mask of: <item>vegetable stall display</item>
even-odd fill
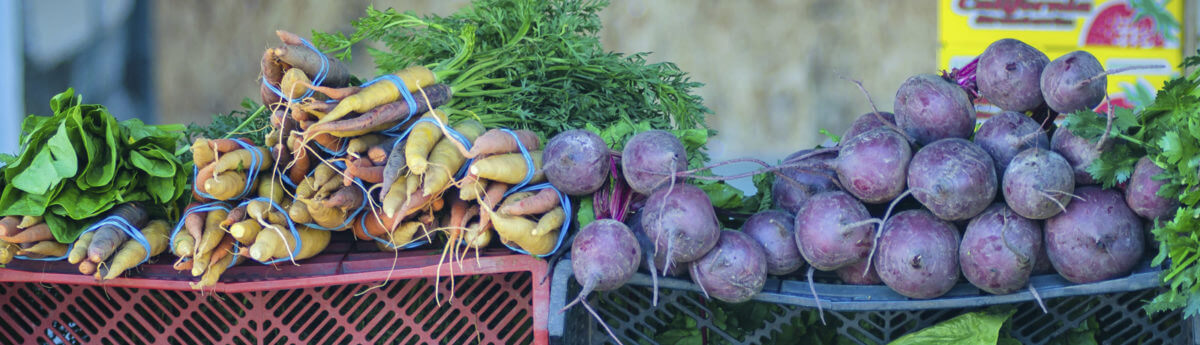
[[[285,268],[322,253],[336,240],[368,241],[383,252],[435,246],[442,261],[458,261],[491,246],[550,260],[570,252],[576,280],[584,288],[575,300],[599,319],[586,299],[590,293],[620,288],[641,268],[656,277],[687,275],[707,297],[734,304],[753,299],[771,275],[789,278],[803,271],[811,283],[815,271],[834,271],[844,284],[882,284],[911,299],[937,299],[963,279],[993,295],[1031,289],[1030,276],[1054,271],[1075,284],[1114,279],[1129,273],[1148,251],[1143,234],[1149,227],[1160,244],[1154,264],[1170,261],[1164,280],[1172,287],[1147,309],[1194,308],[1197,251],[1194,235],[1199,135],[1189,134],[1200,88],[1200,73],[1167,83],[1156,102],[1141,109],[1092,110],[1104,99],[1105,76],[1128,68],[1105,70],[1087,51],[1052,59],[1016,39],[998,40],[969,65],[942,75],[916,74],[898,87],[892,113],[874,109],[858,118],[831,147],[803,148],[774,165],[749,158],[710,163],[703,145],[715,133],[703,124],[707,110],[694,92],[699,85],[671,63],[647,63],[642,54],[626,56],[604,51],[597,37],[602,2],[475,0],[469,8],[445,17],[369,9],[350,34],[314,32],[311,40],[282,30],[260,59],[260,105],[247,99],[243,111],[215,117],[210,126],[148,126],[136,120],[118,122],[100,105],[85,104],[69,90],[51,99],[54,116],[26,118],[20,155],[6,158],[0,185],[0,264],[16,259],[65,260],[100,280],[114,279],[169,251],[176,270],[195,276],[194,290],[214,286],[228,268],[252,262]],[[348,73],[353,45],[370,42],[378,76],[366,79]],[[982,96],[1006,111],[976,126],[975,101]],[[743,162],[760,164],[762,169],[730,176],[713,176],[712,167]],[[751,176],[760,193],[748,197],[722,181]],[[1052,120],[1066,113],[1062,128]]]

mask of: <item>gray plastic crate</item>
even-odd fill
[[[1012,319],[1008,334],[1025,344],[1039,344],[1064,333],[1095,315],[1100,327],[1095,337],[1103,344],[1198,344],[1192,320],[1184,320],[1179,311],[1147,317],[1141,307],[1158,293],[1158,271],[1144,264],[1128,277],[1090,284],[1072,284],[1055,275],[1042,275],[1031,279],[1049,310],[1044,314],[1028,291],[999,296],[983,293],[964,283],[942,298],[931,300],[912,300],[896,294],[885,286],[851,286],[821,283],[815,284],[830,327],[836,327],[839,335],[859,344],[884,344],[909,332],[927,327],[965,312],[996,304],[1013,304],[1018,310]],[[779,339],[784,326],[810,316],[816,305],[807,282],[771,280],[751,304],[751,308],[763,308],[770,315],[755,329],[723,330],[714,323],[712,305],[721,303],[706,300],[696,285],[687,280],[667,278],[659,280],[659,305],[651,307],[652,290],[650,276],[639,272],[628,285],[615,291],[594,293],[589,300],[625,344],[658,344],[654,338],[670,324],[686,317],[698,328],[705,328],[708,343],[747,344],[787,343],[786,339]],[[601,344],[614,343],[581,306],[560,314],[561,307],[578,293],[579,287],[572,277],[570,261],[566,259],[555,266],[551,291],[551,311],[549,328],[552,342],[558,344]]]

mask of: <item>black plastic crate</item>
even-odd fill
[[[1039,344],[1064,334],[1092,317],[1097,321],[1096,340],[1103,344],[1200,344],[1192,333],[1196,328],[1177,311],[1148,317],[1141,307],[1159,292],[1159,271],[1143,263],[1128,277],[1088,284],[1072,284],[1055,274],[1035,276],[1031,280],[1048,309],[1044,313],[1028,290],[1006,295],[991,295],[963,282],[946,295],[934,300],[914,300],[899,295],[884,286],[852,286],[819,282],[815,284],[828,325],[821,327],[835,327],[838,335],[859,344],[884,344],[910,332],[927,327],[961,314],[991,305],[1010,304],[1018,309],[1009,323],[1008,334],[1025,344]],[[651,307],[652,292],[650,276],[639,272],[628,285],[615,291],[594,293],[589,300],[613,330],[627,344],[660,344],[654,340],[672,323],[683,322],[701,329],[707,343],[756,344],[788,342],[785,325],[807,321],[814,327],[819,324],[810,319],[816,306],[808,282],[769,279],[763,291],[752,301],[737,307],[762,309],[763,318],[756,324],[722,327],[712,305],[731,306],[705,299],[697,286],[689,281],[671,278],[659,279],[659,305]],[[566,259],[555,267],[551,292],[551,311],[549,328],[552,341],[559,344],[592,344],[613,343],[603,329],[580,306],[560,314],[561,307],[578,293],[579,287],[572,276],[570,261]]]

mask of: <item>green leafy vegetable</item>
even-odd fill
[[[1200,224],[1196,220],[1200,215],[1200,148],[1200,69],[1187,75],[1166,82],[1150,104],[1134,115],[1118,111],[1110,135],[1113,144],[1089,168],[1089,172],[1105,186],[1114,186],[1128,179],[1134,163],[1144,155],[1166,171],[1155,178],[1168,182],[1158,193],[1159,197],[1178,198],[1182,205],[1173,219],[1157,222],[1151,231],[1160,246],[1159,252],[1152,262],[1155,266],[1169,263],[1162,276],[1163,283],[1169,288],[1144,307],[1148,314],[1182,308],[1186,317],[1197,315],[1200,311],[1200,285],[1195,284],[1200,275],[1197,265],[1200,258]],[[1104,133],[1105,121],[1098,121],[1099,114],[1088,112],[1078,112],[1067,117],[1068,128],[1075,133],[1096,143]],[[1200,58],[1193,56],[1185,59],[1184,68],[1200,65]]]
[[[907,334],[888,344],[893,345],[926,344],[941,344],[990,345],[997,344],[999,337],[999,332],[1004,323],[1016,312],[1015,308],[992,309],[966,313],[922,330]]]
[[[148,202],[157,212],[165,215],[175,213],[178,202],[187,190],[187,182],[182,163],[173,153],[182,139],[182,126],[150,126],[137,119],[119,122],[101,105],[81,104],[81,98],[70,89],[51,98],[52,116],[28,116],[22,123],[22,152],[3,167],[3,192],[0,196],[0,216],[19,215],[42,215],[58,242],[68,243],[74,240],[83,229],[116,204],[128,202]]]

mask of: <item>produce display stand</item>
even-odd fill
[[[1200,344],[1193,332],[1195,327],[1177,310],[1148,317],[1141,307],[1158,293],[1160,271],[1144,262],[1127,277],[1087,284],[1072,284],[1053,273],[1030,278],[1048,310],[1044,313],[1028,290],[1005,295],[991,295],[964,282],[942,297],[930,300],[917,300],[903,297],[883,285],[856,286],[822,282],[820,278],[813,284],[826,318],[839,334],[858,344],[884,344],[905,334],[985,306],[1004,304],[1014,305],[1018,310],[1010,322],[1009,335],[1025,344],[1040,344],[1069,331],[1094,316],[1101,328],[1095,333],[1097,341],[1108,344]],[[707,300],[697,285],[688,280],[673,278],[658,278],[659,298],[657,307],[652,306],[651,277],[639,272],[627,285],[614,291],[594,292],[589,299],[614,332],[626,343],[655,344],[654,337],[677,317],[691,318],[699,328],[705,328],[710,343],[770,343],[779,341],[780,328],[815,310],[817,303],[807,281],[768,279],[764,289],[750,303],[774,308],[769,319],[759,329],[743,332],[741,337],[733,336],[713,323],[711,306],[720,302]],[[578,293],[580,287],[574,280],[569,259],[554,268],[549,329],[551,339],[560,344],[589,344],[614,343],[603,329],[580,307],[564,313],[557,312]]]
[[[75,267],[64,262],[16,261],[0,270],[0,298],[4,298],[0,344],[294,344],[424,344],[429,343],[476,344],[548,344],[549,280],[542,281],[548,269],[546,261],[500,249],[489,250],[460,262],[441,264],[441,279],[435,283],[440,255],[420,248],[396,253],[375,251],[370,243],[335,242],[321,255],[301,262],[300,266],[244,264],[229,269],[216,286],[198,292],[187,285],[195,279],[189,275],[175,271],[167,261],[144,265],[130,277],[101,282],[78,273]],[[451,264],[455,278],[449,280]]]

